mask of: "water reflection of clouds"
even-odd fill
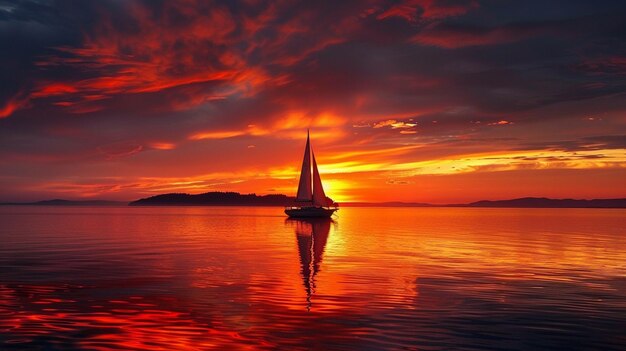
[[[5,334],[3,341],[8,349],[22,349],[26,347],[77,350],[81,349],[98,350],[139,349],[162,350],[186,350],[209,349],[219,345],[238,345],[245,350],[247,342],[237,332],[217,327],[211,327],[211,323],[199,322],[193,317],[193,313],[177,306],[181,301],[175,298],[134,296],[112,300],[88,299],[89,303],[82,302],[78,306],[76,301],[62,298],[67,295],[81,295],[85,293],[81,287],[30,286],[22,285],[15,287],[3,285],[0,288],[0,317],[0,330]]]

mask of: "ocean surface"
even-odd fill
[[[626,350],[626,210],[614,209],[370,208],[342,208],[332,221],[288,221],[280,208],[246,207],[73,207],[1,206],[0,211],[0,350],[467,350]]]

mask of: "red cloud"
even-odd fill
[[[46,97],[51,96],[68,94],[77,92],[77,88],[71,85],[60,83],[53,83],[44,85],[34,92],[31,96],[34,97]]]
[[[399,17],[411,22],[417,21],[419,18],[429,20],[433,20],[462,15],[474,8],[478,6],[477,1],[461,1],[457,3],[453,3],[435,0],[406,0],[393,5],[387,9],[378,14],[376,18],[380,20],[391,17]]]
[[[4,105],[5,106],[0,107],[0,118],[4,118],[8,117],[12,114],[17,110],[27,105],[29,100],[27,97],[23,97],[22,94],[18,94],[9,99]]]
[[[57,47],[58,55],[46,57],[36,65],[47,69],[54,66],[62,66],[76,69],[83,78],[40,84],[30,97],[60,99],[52,104],[76,113],[92,112],[104,107],[82,106],[96,95],[100,101],[118,95],[155,93],[176,89],[177,93],[165,94],[157,109],[184,110],[217,99],[224,99],[234,94],[251,96],[271,85],[282,85],[290,80],[286,74],[269,74],[266,67],[270,65],[289,66],[299,63],[315,52],[346,40],[347,32],[354,29],[353,18],[341,19],[330,29],[321,32],[310,30],[310,23],[317,22],[323,14],[307,9],[295,9],[299,15],[279,18],[278,14],[295,6],[285,3],[271,4],[261,10],[232,12],[228,7],[213,4],[208,9],[203,2],[167,2],[160,9],[134,2],[122,4],[127,22],[133,24],[132,30],[117,25],[111,10],[102,8],[94,29],[84,32],[84,44],[80,47]],[[262,40],[250,40],[263,31]],[[251,63],[251,57],[263,61]]]
[[[152,8],[136,3],[127,3],[123,5],[131,22],[137,27],[128,33],[112,22],[113,14],[103,10],[94,30],[86,32],[83,46],[78,48],[66,47],[57,48],[61,55],[48,57],[37,65],[44,67],[63,65],[87,72],[93,78],[47,83],[36,90],[30,95],[35,98],[60,97],[67,101],[67,95],[73,96],[71,105],[78,105],[96,95],[100,99],[120,94],[132,94],[151,93],[190,85],[210,83],[214,85],[197,93],[201,96],[207,96],[207,90],[220,85],[224,86],[219,95],[226,95],[238,92],[248,92],[269,79],[262,71],[248,65],[237,48],[246,33],[237,34],[237,20],[226,7],[211,6],[210,11],[199,11],[201,3],[165,3],[160,15]],[[190,97],[190,101],[181,105],[192,106],[194,102],[203,103],[207,98]],[[73,112],[93,112],[93,108],[75,107]],[[172,17],[172,12],[189,19],[181,23]],[[177,102],[173,109],[180,109],[181,103]],[[71,103],[56,104],[62,107]]]

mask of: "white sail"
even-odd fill
[[[301,202],[311,202],[312,200],[311,166],[310,147],[309,135],[307,131],[307,138],[304,156],[299,182],[299,185],[296,198],[296,201]]]
[[[313,192],[312,196],[313,198],[313,202],[315,206],[323,207],[328,206],[328,201],[325,194],[321,180],[318,170],[317,164],[315,158],[314,153],[312,154],[313,164]]]

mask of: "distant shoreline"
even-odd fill
[[[151,197],[129,202],[100,200],[92,200],[78,201],[58,199],[33,202],[19,203],[14,202],[0,203],[0,206],[122,206],[242,206],[265,207],[281,207],[294,205],[294,198],[281,194],[269,195],[241,194],[234,192],[209,192],[195,195],[178,193],[158,195]],[[626,198],[604,199],[556,199],[533,197],[502,200],[484,200],[462,204],[437,204],[406,202],[383,202],[379,203],[361,202],[353,202],[339,203],[343,207],[453,207],[476,208],[626,208]]]

